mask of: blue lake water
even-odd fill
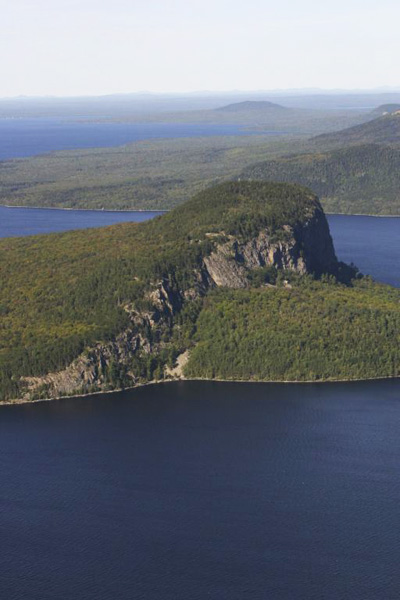
[[[157,211],[111,211],[44,209],[19,208],[0,206],[0,237],[6,237],[42,234],[85,228],[106,226],[128,221],[141,222],[163,213]]]
[[[378,281],[400,287],[400,218],[336,215],[327,215],[328,221],[338,258],[347,263],[354,263],[362,273],[370,275]]]
[[[0,160],[25,157],[54,151],[78,148],[105,147],[117,146],[141,140],[163,138],[178,138],[223,135],[248,135],[252,133],[236,125],[181,124],[167,123],[123,123],[84,121],[50,118],[34,118],[30,119],[0,119]]]
[[[328,215],[328,219],[337,254],[339,259],[349,263],[354,262],[364,274],[368,274],[380,281],[400,287],[400,218],[386,218],[338,215]],[[4,237],[48,233],[55,231],[64,231],[70,229],[105,226],[125,221],[142,221],[162,213],[152,212],[129,211],[127,212],[42,209],[13,208],[0,206],[0,237]]]
[[[245,600],[397,600],[400,596],[400,552],[399,535],[400,381],[386,381],[333,384],[243,384],[203,382],[173,383],[83,399],[71,399],[25,406],[0,407],[0,526],[2,545],[0,568],[0,597],[5,600]]]

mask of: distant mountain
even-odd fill
[[[256,112],[265,111],[277,110],[282,111],[289,111],[290,109],[278,104],[272,102],[266,101],[245,101],[231,104],[215,109],[222,112],[236,113],[252,111]]]
[[[162,115],[161,122],[188,123],[201,123],[238,125],[247,127],[260,132],[293,134],[297,136],[302,135],[310,136],[341,129],[366,121],[366,115],[353,110],[332,110],[328,111],[293,108],[266,100],[249,100],[226,104],[221,102],[220,107],[209,110],[176,112]],[[152,116],[153,123],[157,116]],[[372,118],[369,114],[367,118]]]
[[[275,181],[301,184],[310,188],[319,196],[325,209],[331,212],[367,214],[383,214],[400,215],[400,149],[376,144],[354,146],[323,153],[301,154],[278,158],[254,165],[245,169],[241,175],[241,179]]]
[[[374,143],[384,143],[393,144],[400,143],[400,112],[393,112],[395,113],[385,115],[362,124],[358,125],[336,132],[324,134],[314,137],[313,141],[320,145],[324,145],[328,147],[332,145],[336,146],[338,145]]]
[[[397,104],[393,103],[391,104],[387,104],[381,105],[374,109],[371,114],[375,115],[376,117],[380,116],[384,116],[390,114],[396,113],[396,112],[400,111],[400,104]]]

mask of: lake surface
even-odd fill
[[[369,274],[380,281],[400,287],[400,218],[386,218],[340,215],[328,215],[328,219],[337,254],[340,260],[348,263],[354,262],[364,274]],[[125,221],[142,221],[162,213],[156,211],[143,212],[137,211],[121,212],[15,208],[0,206],[0,237],[38,234],[72,229],[103,226]]]
[[[359,268],[362,273],[370,275],[380,281],[400,288],[400,217],[379,217],[336,215],[327,215],[330,229],[338,258],[347,263],[353,262]]]
[[[182,382],[148,387],[111,395],[1,408],[0,449],[2,561],[0,565],[1,597],[8,600],[133,600],[245,600],[398,600],[400,593],[400,554],[399,533],[400,381],[394,380],[345,384],[242,384],[207,382]]]
[[[2,118],[0,122],[0,160],[4,160],[41,154],[54,151],[82,148],[117,146],[146,139],[169,138],[177,138],[224,135],[249,135],[253,133],[236,125],[227,125],[156,123],[123,123],[84,121],[52,118],[8,119]],[[275,136],[280,134],[273,132]]]
[[[19,208],[0,206],[0,237],[24,236],[29,235],[41,234],[94,227],[102,227],[128,221],[140,222],[147,220],[163,213],[159,211],[110,211],[78,210]]]

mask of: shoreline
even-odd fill
[[[198,381],[228,383],[243,384],[292,384],[296,385],[309,384],[325,385],[323,384],[358,383],[372,381],[385,381],[400,380],[400,375],[396,376],[388,376],[364,378],[336,379],[314,380],[256,380],[208,378],[187,378],[183,377],[171,379],[166,379],[158,381],[154,380],[143,383],[139,383],[132,386],[110,390],[105,390],[82,394],[76,394],[31,400],[19,399],[0,401],[0,408],[3,406],[17,406],[69,399],[80,398],[87,398],[93,396],[118,393],[129,391],[143,387],[154,385],[183,382],[194,382]]]
[[[377,214],[355,213],[337,213],[328,212],[324,211],[325,215],[328,216],[349,216],[347,217],[356,216],[364,217],[385,218],[400,218],[400,214],[398,215],[383,215]]]
[[[106,208],[102,209],[98,208],[84,208],[62,207],[50,207],[36,206],[16,205],[0,204],[0,208],[20,209],[41,210],[77,211],[107,213],[133,213],[137,212],[144,213],[166,213],[178,207],[179,205],[170,209],[116,209]],[[346,216],[350,217],[355,216],[381,218],[400,218],[400,214],[396,215],[386,214],[383,215],[379,214],[331,212],[324,211],[326,216]]]
[[[114,213],[116,212],[121,213],[125,212],[130,213],[138,212],[155,213],[164,213],[168,212],[173,209],[106,209],[77,208],[67,207],[46,207],[36,206],[14,205],[0,204],[0,208],[20,209],[41,210],[48,210],[71,211],[96,212],[103,213]]]

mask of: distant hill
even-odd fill
[[[371,114],[375,115],[376,117],[380,116],[384,116],[388,114],[392,114],[397,112],[400,111],[400,104],[396,104],[392,103],[394,104],[387,104],[381,105],[373,110]]]
[[[273,111],[277,110],[282,111],[289,111],[290,109],[281,105],[272,102],[266,101],[245,101],[231,104],[214,109],[223,112],[235,113],[252,111],[256,112],[261,111]]]
[[[400,113],[394,113],[385,115],[362,124],[345,129],[336,132],[319,135],[313,138],[313,141],[319,145],[331,146],[366,143],[386,143],[391,144],[400,143]]]
[[[320,198],[325,209],[331,212],[366,214],[383,214],[400,215],[400,149],[377,144],[366,144],[320,153],[299,154],[271,160],[248,167],[242,173],[240,178],[252,180],[264,180],[299,183],[312,189]]]

